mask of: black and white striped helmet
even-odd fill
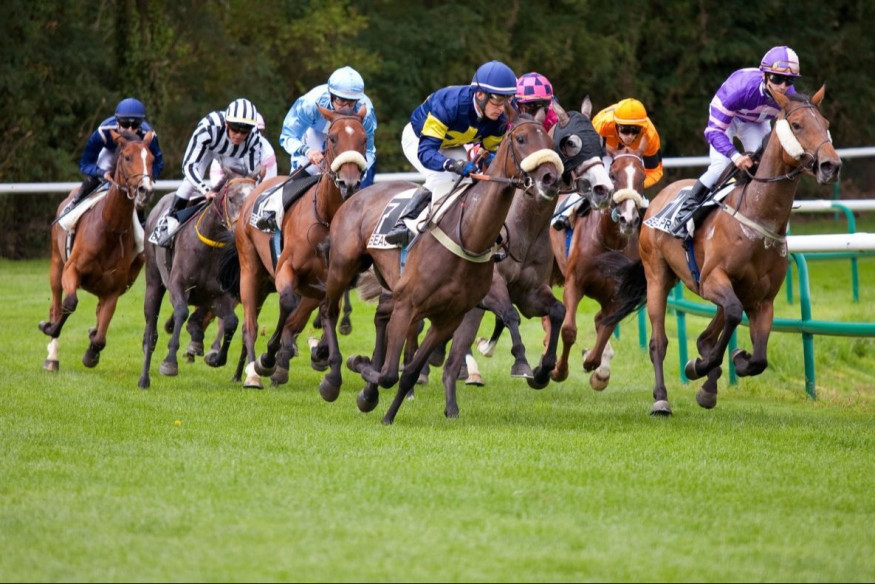
[[[250,125],[254,127],[258,124],[258,113],[253,103],[247,99],[243,98],[238,98],[230,103],[225,112],[225,122],[232,123]]]

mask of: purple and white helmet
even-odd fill
[[[800,77],[800,70],[799,59],[795,51],[786,46],[776,46],[769,50],[762,59],[759,68],[761,71],[791,77]]]

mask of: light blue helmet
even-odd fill
[[[229,104],[225,112],[225,118],[226,122],[231,123],[249,125],[255,127],[258,123],[258,113],[254,105],[250,100],[243,98],[238,98]]]
[[[492,94],[513,96],[516,92],[517,86],[517,77],[513,71],[505,64],[501,62],[493,60],[480,66],[474,75],[471,84],[477,91],[481,91]]]
[[[115,111],[115,118],[125,118],[144,119],[146,116],[146,109],[143,103],[134,98],[126,98],[119,102]]]
[[[343,99],[359,101],[363,96],[364,88],[364,81],[360,74],[348,65],[338,69],[332,73],[328,80],[328,89],[331,94]]]
[[[800,77],[800,66],[798,56],[794,50],[786,46],[776,46],[769,50],[762,59],[759,69],[764,72],[777,74],[792,77]]]

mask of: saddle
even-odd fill
[[[321,175],[308,175],[298,178],[290,177],[271,188],[266,190],[258,196],[253,206],[253,210],[250,216],[250,225],[257,228],[256,224],[266,211],[270,211],[272,206],[277,203],[271,204],[274,196],[278,191],[282,190],[281,197],[282,207],[284,211],[288,210],[297,200],[301,198],[306,191],[321,179]]]

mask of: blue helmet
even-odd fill
[[[800,77],[800,66],[798,56],[794,50],[786,46],[776,46],[769,50],[762,59],[759,69],[764,72],[777,74],[790,77]]]
[[[491,94],[512,96],[516,94],[517,84],[517,78],[514,72],[505,64],[501,62],[493,60],[480,66],[474,75],[471,84],[477,91],[482,91]]]
[[[328,89],[331,94],[343,99],[359,101],[363,96],[364,88],[364,81],[360,74],[354,69],[347,66],[338,69],[332,73],[328,80]]]
[[[144,119],[146,116],[146,109],[142,102],[134,98],[126,98],[119,102],[114,113],[116,118],[129,118]]]

